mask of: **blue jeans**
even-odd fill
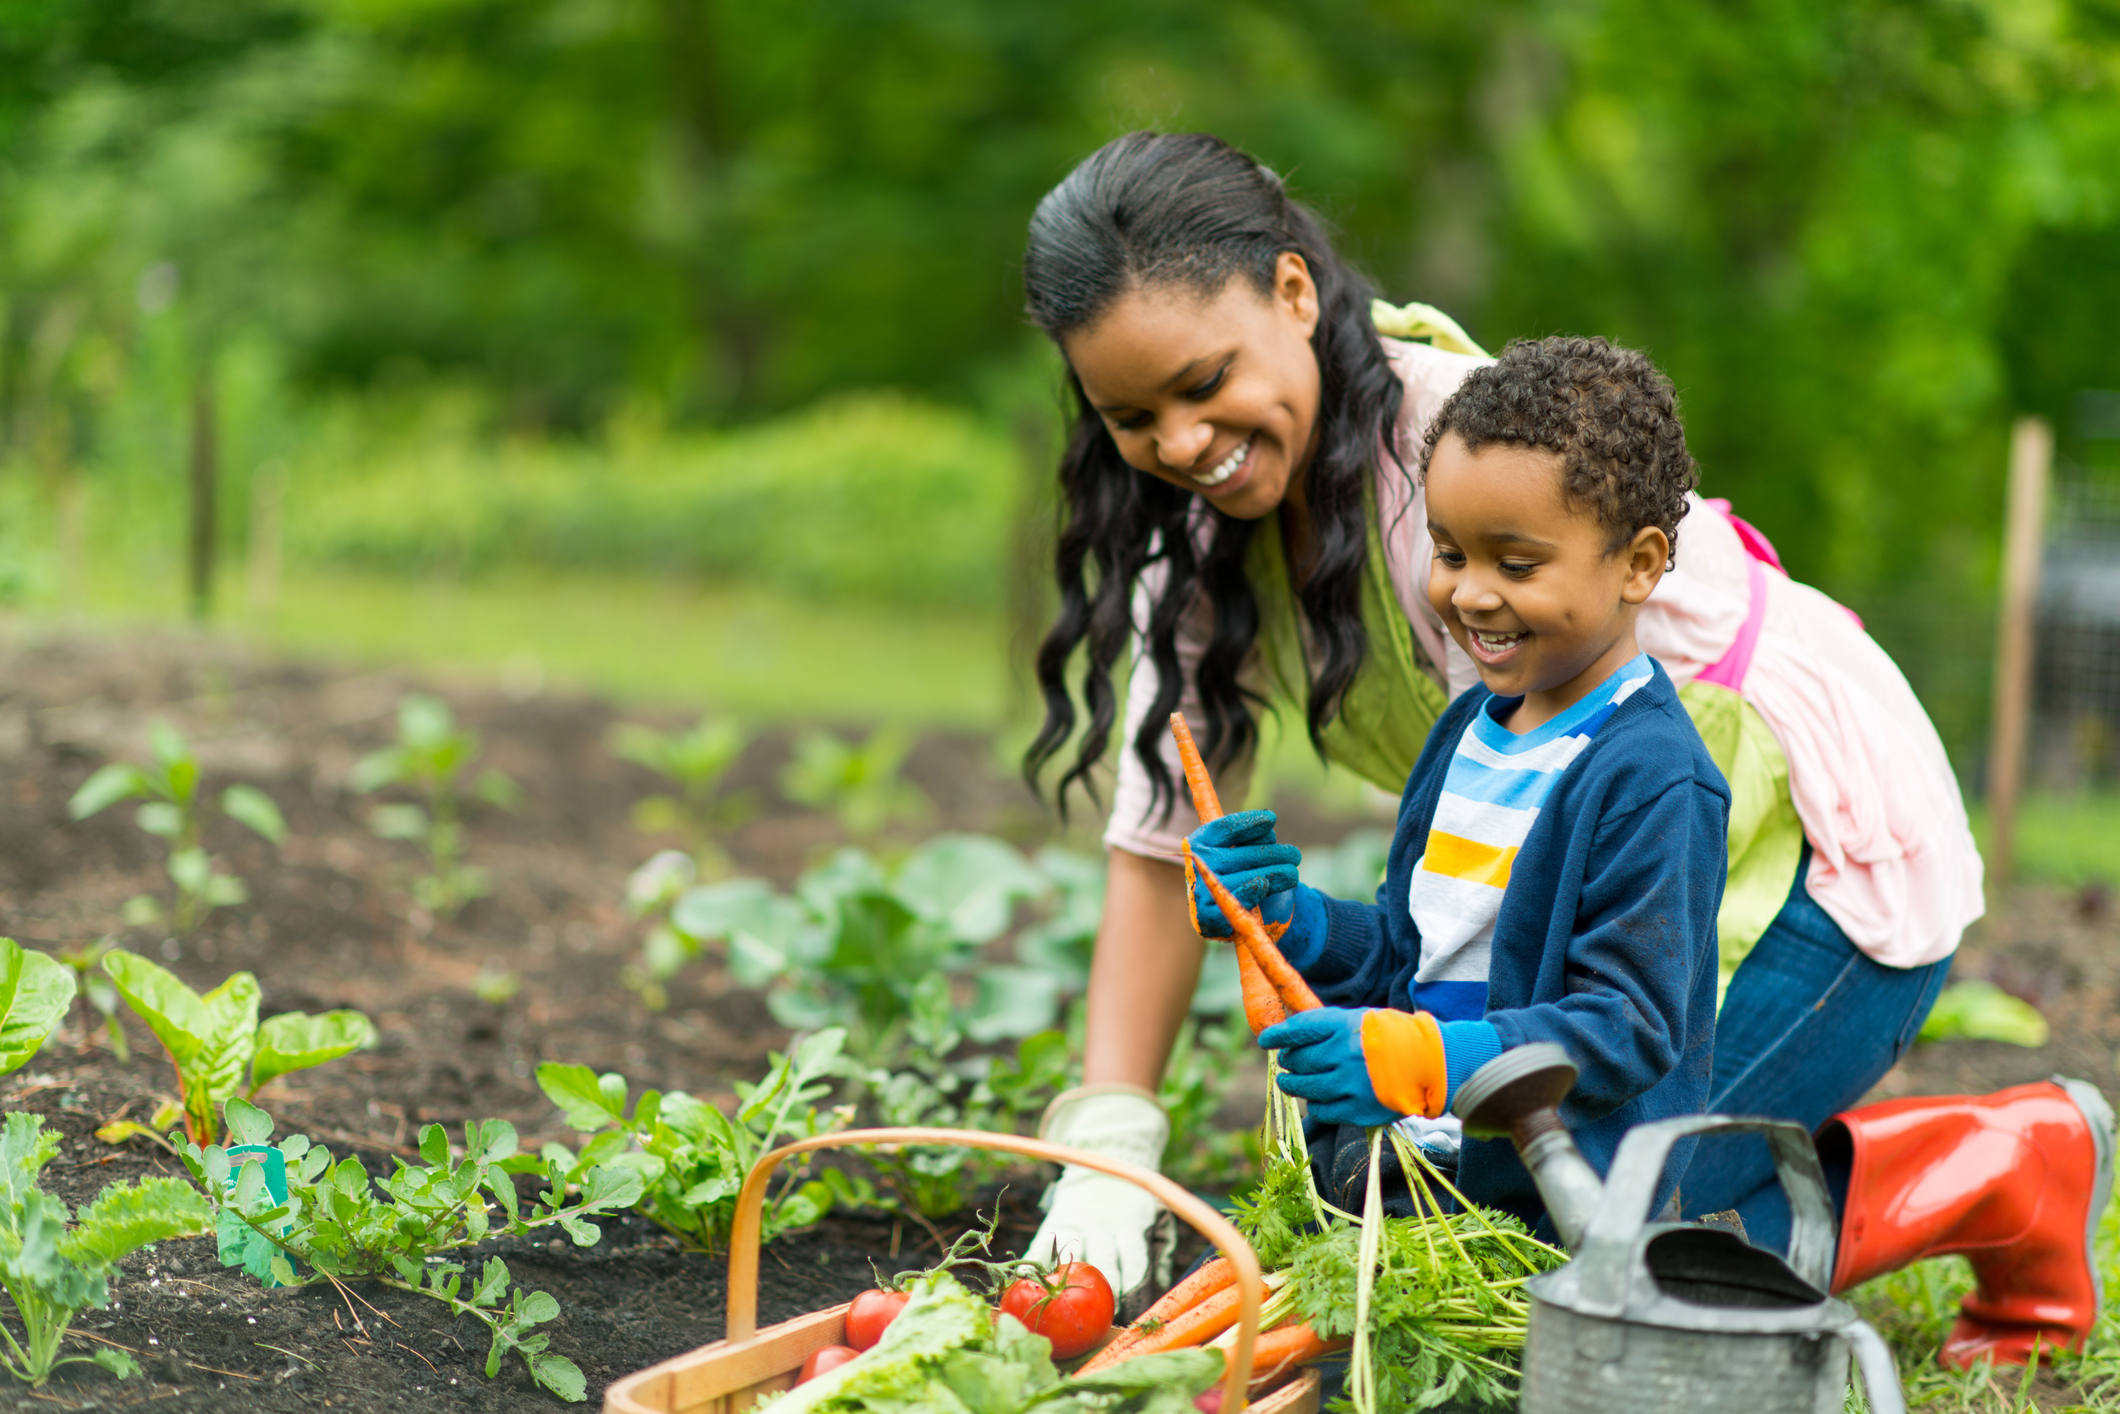
[[[1950,959],[1914,969],[1887,968],[1861,953],[1804,889],[1811,852],[1807,844],[1788,900],[1733,977],[1717,1020],[1709,1112],[1792,1120],[1814,1131],[1833,1114],[1852,1107],[1884,1076],[1912,1043],[1944,984]],[[1791,1211],[1776,1179],[1766,1141],[1758,1136],[1704,1136],[1681,1182],[1679,1199],[1685,1219],[1735,1208],[1752,1242],[1775,1251],[1787,1251]],[[1846,1186],[1846,1174],[1828,1174],[1838,1206]]]

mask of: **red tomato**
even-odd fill
[[[804,1383],[819,1375],[836,1368],[858,1357],[861,1352],[848,1345],[830,1345],[814,1352],[804,1361],[796,1383]]]
[[[873,1289],[855,1296],[845,1320],[846,1342],[857,1351],[864,1351],[874,1346],[880,1339],[884,1331],[911,1299],[907,1293]]]
[[[1034,1277],[1021,1278],[1005,1290],[1000,1309],[1020,1321],[1027,1329],[1050,1340],[1054,1360],[1074,1359],[1095,1347],[1111,1326],[1115,1305],[1112,1289],[1101,1271],[1089,1263],[1075,1262],[1058,1266],[1050,1282]]]

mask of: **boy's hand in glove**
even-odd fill
[[[1281,1051],[1279,1084],[1285,1093],[1309,1101],[1309,1114],[1323,1122],[1373,1127],[1415,1114],[1433,1118],[1444,1114],[1455,1083],[1501,1052],[1500,1038],[1486,1021],[1437,1022],[1430,1013],[1378,1008],[1327,1007],[1298,1013],[1258,1035],[1259,1046]]]
[[[1204,863],[1245,907],[1259,909],[1270,933],[1277,935],[1288,925],[1294,915],[1301,852],[1297,847],[1275,842],[1275,814],[1265,809],[1228,814],[1203,824],[1186,838],[1194,858]],[[1187,860],[1186,869],[1196,931],[1204,937],[1227,938],[1235,931]]]

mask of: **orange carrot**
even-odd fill
[[[1254,1345],[1252,1379],[1254,1386],[1277,1377],[1289,1368],[1318,1359],[1350,1344],[1346,1338],[1329,1341],[1321,1338],[1309,1324],[1300,1322],[1274,1329],[1259,1336]]]
[[[1236,954],[1239,968],[1242,1000],[1247,1023],[1255,1036],[1287,1019],[1287,1010],[1279,994],[1267,977],[1250,948],[1239,945]]]
[[[1250,953],[1289,1011],[1318,1010],[1322,1004],[1298,972],[1290,965],[1267,934],[1265,927],[1256,914],[1244,909],[1205,863],[1191,856],[1188,844],[1186,851],[1187,857],[1218,905],[1234,926],[1240,945]]]
[[[1170,719],[1170,726],[1177,744],[1185,777],[1198,815],[1203,824],[1223,815],[1216,790],[1182,712],[1173,712]]]
[[[1233,1285],[1215,1293],[1169,1321],[1158,1330],[1147,1335],[1118,1358],[1123,1359],[1197,1346],[1220,1334],[1238,1321],[1242,1294],[1241,1287]]]
[[[1108,1366],[1129,1354],[1142,1340],[1159,1331],[1179,1315],[1211,1296],[1235,1285],[1236,1269],[1227,1257],[1215,1257],[1163,1295],[1138,1319],[1090,1360],[1079,1373],[1085,1373]]]

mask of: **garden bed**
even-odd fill
[[[243,968],[258,974],[266,1013],[356,1007],[377,1022],[377,1047],[276,1083],[259,1098],[281,1124],[383,1172],[392,1154],[409,1155],[423,1123],[505,1118],[533,1151],[545,1139],[574,1140],[533,1077],[541,1060],[573,1061],[727,1104],[788,1035],[726,972],[695,964],[671,980],[669,1009],[651,1014],[618,980],[642,933],[620,905],[628,873],[666,840],[640,834],[628,814],[656,780],[606,751],[606,732],[620,718],[678,726],[684,714],[624,712],[594,699],[443,684],[257,659],[222,645],[170,640],[13,642],[0,651],[0,933],[46,949],[78,946],[109,932],[202,989]],[[0,1408],[563,1408],[512,1360],[488,1381],[483,1328],[430,1300],[371,1286],[270,1291],[217,1263],[212,1239],[193,1239],[129,1258],[111,1310],[86,1312],[76,1329],[135,1350],[145,1374],[123,1384],[96,1370],[58,1376],[46,1390],[0,1389]],[[2113,1090],[2120,933],[2103,898],[2026,887],[1975,934],[1960,968],[2036,1000],[2055,1025],[2045,1051],[1969,1042],[1920,1049],[1886,1081],[1889,1092],[1985,1089],[2064,1070]],[[582,1366],[592,1406],[610,1380],[718,1337],[723,1295],[721,1262],[681,1251],[661,1230],[632,1215],[605,1221],[597,1247],[494,1241],[519,1283],[559,1298],[551,1346]],[[166,948],[161,930],[117,927],[127,897],[168,890],[161,843],[133,828],[128,807],[70,823],[66,801],[99,764],[144,754],[147,722],[161,717],[188,736],[213,784],[242,779],[265,789],[287,817],[291,838],[279,852],[221,820],[206,843],[249,883],[251,903],[217,911],[183,948]],[[357,757],[390,741],[398,699],[414,685],[440,691],[524,792],[519,808],[474,816],[467,849],[494,889],[445,922],[411,902],[416,850],[372,835],[346,777]],[[173,1087],[167,1064],[143,1025],[123,1012],[135,1050],[126,1064],[83,1036],[80,1010],[37,1058],[0,1082],[0,1104],[43,1113],[66,1140],[46,1183],[77,1206],[110,1182],[179,1167],[148,1144],[106,1148],[92,1130],[118,1115],[142,1120]],[[764,1251],[763,1323],[841,1301],[871,1281],[868,1259],[934,1251],[934,1237],[912,1222],[840,1212]],[[982,830],[1033,847],[1051,828],[982,737],[924,736],[905,769],[935,805],[922,830]],[[785,884],[843,837],[831,817],[784,802],[773,788],[791,736],[777,731],[752,743],[730,783],[757,792],[760,813],[723,840],[738,869]],[[1301,843],[1335,840],[1364,820],[1319,813],[1297,800],[1284,808],[1285,834]],[[1033,1182],[1006,1195],[1004,1233],[1020,1241],[1034,1228]]]

